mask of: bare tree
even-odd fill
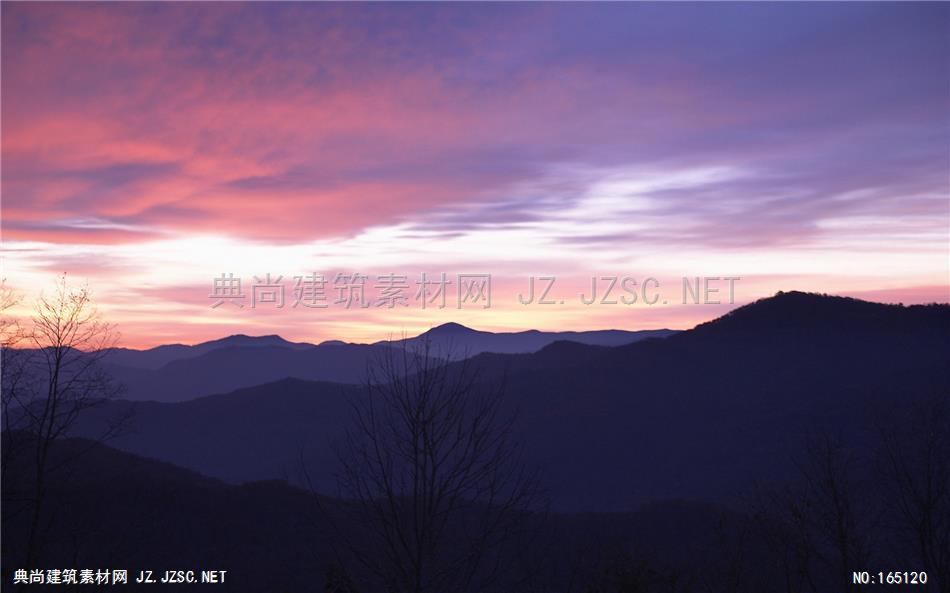
[[[18,447],[30,457],[31,486],[28,501],[30,520],[25,562],[30,566],[36,558],[48,527],[43,522],[48,480],[52,469],[50,452],[54,443],[66,435],[82,412],[118,394],[120,390],[100,364],[110,348],[115,345],[117,334],[113,326],[102,320],[87,289],[70,287],[62,275],[51,294],[41,296],[36,303],[31,327],[23,334],[23,348],[17,350],[15,360],[4,365],[3,380],[6,445],[16,436],[21,440]]]
[[[719,552],[712,556],[712,562],[708,562],[701,570],[699,578],[703,585],[703,589],[708,592],[737,593],[745,589],[746,569],[751,526],[749,520],[743,517],[732,519],[727,511],[721,511],[713,530],[714,548]]]
[[[823,431],[807,445],[805,461],[798,466],[804,483],[802,492],[813,526],[811,531],[818,539],[816,547],[826,559],[830,573],[839,576],[839,588],[844,591],[856,588],[850,577],[855,567],[868,566],[871,552],[870,523],[875,515],[871,503],[863,495],[857,469],[862,463],[844,444],[841,437]]]
[[[751,504],[752,514],[760,536],[770,552],[769,557],[776,565],[769,568],[782,578],[781,590],[790,593],[817,590],[814,581],[813,569],[816,553],[807,499],[801,495],[800,491],[789,485],[779,488],[757,487]]]
[[[16,346],[23,338],[23,332],[18,321],[7,314],[8,310],[17,305],[20,300],[19,295],[7,283],[5,278],[0,283],[0,371],[6,376],[8,371],[18,367]],[[7,412],[12,399],[5,381],[0,396],[2,400],[2,408],[4,419],[4,430],[9,429],[10,416]]]
[[[16,424],[18,419],[22,419],[22,414],[13,413],[13,397],[22,376],[24,353],[16,348],[24,337],[22,328],[18,320],[8,315],[8,311],[20,303],[20,295],[3,279],[0,283],[0,374],[3,378],[0,382],[0,401],[2,417],[2,426],[4,437],[0,453],[0,483],[10,483],[6,480],[10,465],[9,461],[17,452],[17,440],[12,436],[17,428]]]
[[[950,396],[940,395],[910,407],[905,415],[891,418],[880,426],[883,464],[889,487],[890,503],[897,513],[896,527],[904,543],[913,548],[929,578],[941,593],[950,593]]]
[[[6,312],[20,302],[20,297],[4,278],[0,282],[0,348],[6,349],[15,346],[22,337],[19,322],[15,319],[8,316]]]
[[[370,368],[364,397],[354,402],[352,426],[338,452],[342,469],[339,479],[343,496],[352,501],[347,543],[354,558],[390,591],[410,593],[483,590],[499,572],[504,555],[499,550],[521,525],[535,498],[534,481],[525,471],[511,436],[512,420],[502,413],[502,389],[477,382],[478,374],[470,361],[450,363],[452,356],[437,356],[427,341],[418,347],[395,343]]]
[[[876,515],[875,503],[863,487],[864,461],[845,445],[842,437],[823,429],[806,441],[802,456],[794,460],[798,473],[797,479],[779,488],[760,489],[753,507],[761,534],[768,543],[773,558],[779,562],[778,572],[784,575],[786,591],[852,591],[851,573],[858,567],[871,565],[872,539]]]

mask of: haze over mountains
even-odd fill
[[[539,468],[555,509],[573,511],[631,510],[648,501],[681,498],[729,503],[754,481],[779,482],[793,472],[793,459],[810,436],[828,429],[857,445],[867,440],[875,421],[950,390],[950,305],[901,306],[793,292],[758,301],[689,331],[614,347],[558,341],[533,352],[509,353],[482,352],[469,361],[480,369],[480,381],[487,385],[504,381],[509,409],[518,413],[516,431],[532,464]],[[226,347],[167,363],[158,371],[186,373],[199,368],[210,369],[207,377],[246,365],[240,380],[251,381],[260,376],[252,368],[267,360],[270,373],[288,373],[281,380],[176,403],[114,401],[90,413],[76,434],[94,436],[106,418],[131,411],[135,415],[127,433],[109,444],[128,451],[169,462],[232,482],[293,476],[303,458],[319,491],[332,492],[334,480],[332,445],[348,422],[351,398],[362,397],[360,389],[339,376],[355,380],[372,350],[389,346],[328,344],[319,346]],[[334,373],[334,382],[306,380],[293,373],[316,360],[334,360],[319,372]],[[473,331],[450,325],[441,331],[464,336]],[[163,399],[181,399],[184,390]],[[479,336],[480,344],[499,338]]]
[[[418,336],[368,344],[355,344],[332,340],[320,344],[294,343],[275,335],[259,336],[236,335],[191,346],[178,344],[166,345],[146,350],[116,349],[109,352],[106,362],[111,374],[126,386],[124,398],[132,400],[181,401],[291,377],[301,379],[359,384],[364,378],[367,364],[391,345],[415,346],[427,340],[434,354],[458,359],[486,352],[507,353],[532,353],[558,340],[568,340],[588,345],[618,346],[649,338],[662,338],[676,333],[666,329],[641,331],[603,330],[583,332],[545,332],[534,330],[511,333],[495,333],[475,330],[456,323],[449,323],[431,329]]]

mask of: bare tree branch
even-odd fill
[[[341,493],[352,501],[352,525],[361,530],[358,537],[347,538],[354,557],[391,591],[407,592],[484,590],[502,568],[502,558],[497,552],[514,533],[536,500],[535,480],[524,468],[512,436],[513,418],[503,414],[503,388],[478,382],[479,374],[469,358],[454,362],[457,358],[435,351],[427,340],[415,345],[402,341],[391,345],[368,369],[364,397],[353,400],[352,423],[338,451]]]
[[[15,339],[4,332],[2,381],[4,428],[4,472],[14,451],[27,450],[31,458],[32,490],[29,500],[31,519],[25,557],[25,565],[32,565],[41,550],[46,531],[41,521],[49,476],[83,452],[77,452],[52,465],[49,451],[55,442],[67,435],[82,413],[118,395],[122,390],[100,364],[119,338],[114,326],[103,321],[93,302],[88,289],[70,287],[64,275],[59,278],[51,294],[40,296],[35,306],[30,328],[26,331],[18,326]],[[108,423],[100,441],[115,434],[121,423]],[[0,295],[0,306],[10,301],[4,290]],[[14,326],[2,322],[0,328],[7,330]],[[13,348],[13,344],[24,344],[23,348]]]

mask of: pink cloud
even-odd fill
[[[3,236],[9,241],[39,241],[57,244],[21,267],[36,275],[67,267],[113,287],[124,282],[110,261],[149,241],[209,235],[276,246],[353,238],[368,229],[402,224],[389,245],[369,244],[382,257],[419,244],[402,239],[424,234],[427,254],[451,251],[459,268],[482,260],[476,241],[453,245],[451,239],[475,237],[494,253],[493,267],[513,276],[537,264],[540,251],[553,273],[575,272],[599,257],[627,266],[681,250],[708,252],[713,262],[760,252],[810,254],[816,264],[839,262],[858,252],[881,253],[894,266],[913,270],[888,280],[888,286],[928,286],[871,291],[874,270],[854,269],[855,278],[775,277],[756,286],[757,297],[783,289],[815,289],[910,302],[938,296],[946,269],[944,234],[947,222],[945,73],[950,62],[943,7],[908,9],[896,6],[735,7],[727,18],[702,5],[528,5],[144,4],[8,3],[3,5]],[[547,313],[519,316],[515,307],[481,319],[443,318],[487,328],[657,326],[687,327],[712,315],[708,309]],[[299,338],[367,336],[391,322],[419,330],[434,316],[335,318],[323,329],[298,329],[304,318],[263,315],[241,321]],[[218,337],[222,327],[175,287],[153,297],[192,339]],[[712,168],[735,173],[723,179],[646,189],[586,202],[602,177],[633,183]],[[113,293],[105,302],[141,344],[169,333],[157,313],[141,311]],[[178,264],[144,255],[141,266],[169,278]],[[188,264],[199,270],[208,254],[196,252]],[[840,26],[858,17],[866,25],[859,31]],[[90,258],[84,248],[106,246]],[[149,296],[131,286],[128,295]]]

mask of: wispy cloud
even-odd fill
[[[946,85],[950,48],[944,25],[950,10],[943,4],[748,5],[640,4],[575,5],[97,4],[7,4],[3,10],[3,225],[7,266],[32,287],[56,267],[75,267],[106,287],[147,281],[164,286],[194,285],[225,269],[249,273],[320,268],[489,268],[512,277],[541,268],[573,274],[635,266],[659,273],[720,273],[724,264],[750,274],[799,273],[812,265],[811,286],[827,287],[827,273],[871,285],[933,286],[947,279],[946,226],[949,219]],[[762,290],[791,287],[763,282]]]

